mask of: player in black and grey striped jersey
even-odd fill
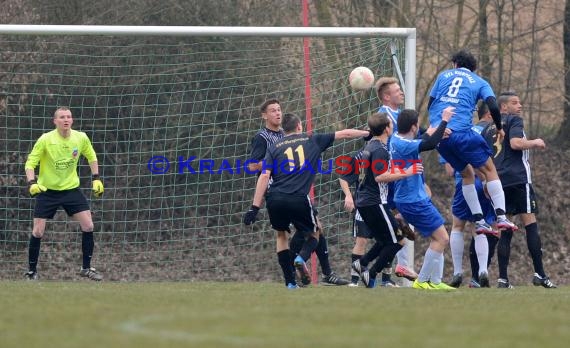
[[[260,107],[261,116],[265,121],[265,127],[256,133],[251,143],[250,161],[258,161],[248,164],[249,171],[258,171],[260,173],[262,169],[262,161],[265,157],[267,149],[286,135],[281,128],[282,120],[282,112],[279,99],[267,99]],[[323,275],[321,282],[325,285],[347,285],[349,282],[334,273],[330,266],[327,242],[322,230],[322,226],[317,216],[317,225],[320,233],[319,242],[315,251],[320,264]],[[290,251],[286,250],[278,251],[278,260],[281,265],[294,258],[299,251],[304,241],[304,237],[300,234],[294,234],[290,242]],[[290,255],[285,255],[290,252],[294,255],[289,259]],[[315,215],[317,213],[315,208]]]
[[[556,288],[544,271],[542,256],[542,245],[536,218],[538,208],[532,184],[529,157],[530,149],[542,149],[546,148],[545,142],[539,138],[531,140],[527,139],[524,129],[524,122],[521,116],[522,110],[522,105],[517,94],[513,92],[507,92],[499,95],[498,102],[501,113],[502,126],[505,132],[505,136],[502,145],[495,156],[494,160],[504,191],[507,215],[519,215],[521,220],[525,227],[527,246],[533,262],[534,274],[532,282],[535,286],[542,286],[546,288]],[[498,288],[511,288],[507,272],[510,254],[510,247],[513,231],[501,231],[497,252],[499,268]],[[487,134],[486,139],[493,138]]]
[[[345,197],[344,207],[347,212],[353,213],[353,236],[355,240],[351,255],[351,265],[355,260],[360,260],[365,253],[368,242],[373,236],[370,230],[365,223],[355,206],[356,196],[358,191],[359,179],[359,174],[352,170],[342,174],[338,180]],[[387,287],[398,287],[395,282],[391,279],[391,263],[382,271],[382,279],[380,285]],[[364,148],[363,148],[350,157],[348,164],[351,168],[355,168],[357,161],[362,160],[362,156]],[[356,287],[361,277],[351,268],[351,282],[348,286]],[[350,187],[354,185],[354,196],[352,193]]]

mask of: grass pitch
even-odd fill
[[[570,340],[570,286],[549,290],[537,287],[518,287],[514,289],[474,289],[462,288],[453,292],[428,292],[406,288],[394,289],[378,288],[374,289],[318,286],[296,290],[287,290],[283,285],[274,283],[217,283],[209,282],[165,283],[21,282],[0,282],[0,347],[119,347],[123,348],[168,347],[459,347],[567,347]]]

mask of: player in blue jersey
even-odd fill
[[[485,222],[475,187],[475,178],[473,168],[486,184],[487,190],[495,208],[497,219],[497,227],[502,230],[514,230],[518,228],[505,216],[505,198],[502,185],[491,157],[492,151],[482,136],[471,129],[473,125],[473,116],[478,100],[482,99],[488,106],[497,130],[497,141],[501,142],[504,136],[501,123],[501,117],[494,93],[489,83],[474,73],[477,67],[477,61],[471,53],[462,50],[452,55],[453,68],[439,74],[431,90],[428,106],[430,123],[432,127],[439,124],[444,109],[450,106],[455,108],[455,116],[447,126],[450,131],[449,137],[441,141],[437,149],[441,156],[456,170],[460,172],[463,180],[462,191],[468,205],[476,220],[476,228],[478,232],[492,232],[491,226]]]
[[[430,290],[435,289],[448,290],[455,289],[442,282],[444,257],[443,253],[449,242],[448,233],[444,226],[444,220],[427,195],[421,173],[394,182],[395,183],[394,201],[398,210],[409,223],[423,236],[431,239],[429,247],[425,254],[424,261],[417,279],[413,283],[412,288]],[[398,119],[398,133],[392,136],[390,143],[390,151],[393,163],[401,163],[406,169],[420,162],[420,152],[434,149],[442,138],[449,121],[453,115],[453,107],[448,107],[442,113],[441,121],[436,129],[430,128],[421,139],[417,139],[417,134],[419,130],[418,119],[418,112],[411,109],[406,109],[401,112]]]
[[[397,78],[393,77],[380,77],[375,84],[378,99],[382,105],[378,109],[378,113],[386,113],[392,122],[393,128],[393,133],[398,132],[397,125],[398,116],[401,110],[400,106],[404,104],[404,94]],[[417,278],[417,274],[409,264],[408,257],[409,250],[405,245],[396,255],[397,261],[395,270],[395,274],[399,277],[404,277],[412,281]],[[393,200],[393,181],[388,184],[388,193],[387,202],[389,209],[393,210],[393,215],[399,219],[401,215],[395,210],[395,206]],[[393,284],[389,276],[392,267],[387,267],[384,271],[382,285]],[[413,240],[414,236],[412,232],[409,228],[404,231],[411,231],[412,233],[405,233],[404,245],[408,238]],[[400,220],[403,225],[407,222]]]
[[[499,151],[495,157],[495,162],[502,182],[505,188],[506,212],[510,215],[518,215],[525,227],[527,247],[533,263],[534,273],[532,283],[536,286],[542,286],[546,288],[556,288],[545,272],[542,257],[542,245],[536,215],[538,208],[532,182],[529,158],[530,149],[546,149],[546,144],[542,139],[538,138],[530,140],[526,136],[522,115],[522,105],[517,94],[513,92],[509,92],[499,95],[499,104],[506,136]],[[499,268],[498,288],[512,288],[508,277],[507,270],[510,254],[510,245],[512,237],[512,231],[502,231],[497,251]]]
[[[453,264],[453,277],[449,284],[450,286],[457,287],[461,285],[463,278],[464,233],[467,222],[474,222],[473,216],[463,196],[462,189],[462,178],[459,172],[455,171],[447,162],[440,157],[440,163],[444,164],[447,174],[455,178],[455,192],[452,203],[452,227],[450,235],[450,246]],[[488,269],[487,268],[498,240],[497,231],[492,233],[488,233],[474,232],[471,241],[469,250],[472,278],[468,287],[489,287]],[[475,180],[475,185],[484,216],[486,222],[490,225],[494,225],[496,217],[491,201],[485,195],[483,185],[480,179],[476,175]],[[485,103],[481,103],[478,109],[479,122],[473,128],[477,133],[481,133],[483,129],[493,122]]]
[[[279,261],[288,288],[297,288],[293,267],[293,263],[301,276],[302,284],[310,284],[310,276],[306,262],[318,245],[319,235],[314,209],[308,195],[318,168],[318,161],[325,150],[331,146],[336,139],[349,139],[368,136],[370,132],[361,130],[347,129],[333,133],[308,135],[302,132],[303,128],[299,117],[293,114],[284,114],[282,122],[282,126],[285,136],[269,147],[262,163],[262,171],[257,183],[252,206],[245,214],[243,220],[244,224],[249,225],[255,221],[261,204],[265,196],[267,209],[272,227],[277,231],[276,245],[278,256],[281,252],[283,256]],[[290,223],[296,228],[296,233],[301,233],[304,237],[304,241],[298,254],[292,263],[290,259],[288,235]],[[268,188],[270,177],[273,181]]]

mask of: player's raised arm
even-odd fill
[[[368,137],[370,133],[369,131],[360,130],[354,129],[343,129],[345,130],[338,131],[334,133],[335,137],[335,140],[344,139],[350,139],[362,137]]]

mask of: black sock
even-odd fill
[[[278,258],[278,262],[282,270],[284,277],[285,281],[285,285],[292,284],[296,284],[294,270],[292,263],[293,263],[291,256],[290,250],[286,249],[281,251],[277,253]]]
[[[471,268],[472,279],[476,281],[477,282],[479,282],[479,275],[478,277],[479,270],[479,266],[476,252],[475,247],[475,242],[473,237],[472,236],[469,248],[469,256]]]
[[[325,236],[321,234],[319,237],[318,243],[315,252],[319,261],[323,274],[326,276],[330,275],[332,272],[330,265],[329,259],[327,242]]]
[[[542,257],[542,251],[541,240],[538,229],[538,224],[535,222],[525,226],[526,231],[526,235],[527,245],[530,255],[532,259],[535,273],[542,277],[546,276],[544,271]]]
[[[382,248],[382,244],[378,242],[376,242],[371,248],[360,260],[361,265],[365,267],[372,261],[377,258]]]
[[[31,235],[29,243],[29,253],[28,257],[29,261],[29,271],[37,272],[37,265],[39,257],[41,242],[41,238],[38,238],[32,235]]]
[[[510,256],[511,242],[513,234],[512,230],[505,230],[501,232],[501,236],[498,242],[497,253],[498,258],[499,274],[499,278],[503,279],[508,280],[508,270],[507,272]]]
[[[311,253],[315,251],[316,247],[317,247],[318,241],[316,238],[311,236],[305,241],[301,250],[299,254],[305,261],[309,260]]]
[[[351,264],[355,261],[361,259],[363,255],[353,254],[351,254]],[[352,283],[356,283],[359,281],[360,277],[357,275],[351,275],[351,279]],[[354,271],[353,272],[351,267],[351,273],[355,272]]]
[[[491,263],[493,256],[494,256],[496,247],[499,240],[499,239],[497,236],[493,235],[487,235],[488,247],[489,251],[488,258],[488,265],[491,265]]]
[[[370,278],[376,278],[376,275],[382,271],[385,267],[387,263],[392,261],[397,253],[403,246],[397,243],[393,244],[389,244],[384,246],[381,250],[379,254],[376,262],[370,270]]]
[[[82,241],[83,265],[83,269],[87,269],[91,267],[91,260],[93,253],[94,247],[94,243],[93,232],[82,232]]]
[[[300,252],[302,247],[305,240],[303,234],[299,232],[295,232],[291,238],[289,244],[291,252],[294,256],[293,258]]]

